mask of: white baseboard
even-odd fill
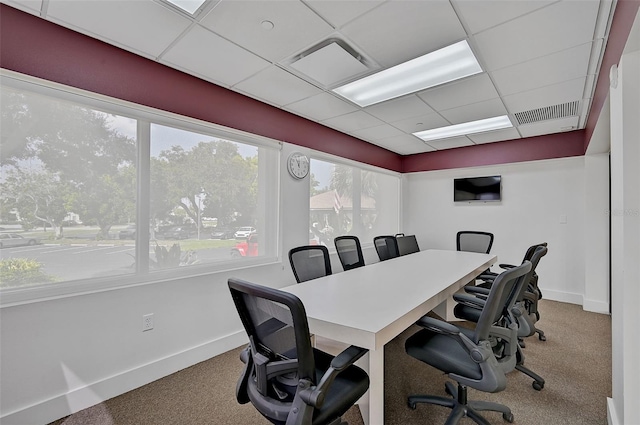
[[[248,343],[246,334],[242,331],[200,345],[151,362],[136,368],[122,372],[102,380],[43,401],[0,417],[0,425],[25,425],[46,424],[76,412],[92,406],[193,365]]]
[[[544,299],[555,301],[563,302],[572,304],[583,305],[583,295],[575,293],[556,291],[549,289],[541,288]]]
[[[585,298],[583,301],[583,310],[591,312],[606,314],[610,314],[610,308],[608,303],[603,301],[591,300]]]
[[[607,398],[607,417],[608,425],[622,425],[622,423],[618,420],[617,413],[614,403],[612,398]]]

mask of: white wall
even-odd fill
[[[640,294],[640,212],[640,125],[638,118],[640,109],[640,49],[623,55],[620,64],[617,84],[613,83],[610,92],[611,103],[611,180],[612,228],[611,232],[612,252],[612,358],[613,369],[612,396],[608,403],[609,423],[613,425],[632,424],[640,424],[640,414],[637,407],[637,402],[640,397],[640,365],[637,360],[640,347],[638,328],[640,320],[640,310],[637,305]],[[636,17],[636,36],[640,19]]]
[[[606,240],[593,240],[585,237],[589,231],[585,224],[586,195],[585,190],[585,157],[568,158],[472,168],[414,173],[406,176],[407,186],[404,193],[404,233],[417,235],[421,249],[430,248],[455,249],[455,234],[461,230],[491,231],[495,236],[492,252],[498,255],[498,263],[519,264],[527,248],[533,244],[543,242],[549,243],[549,254],[541,260],[537,270],[540,277],[540,285],[545,298],[583,305],[585,293],[585,243],[608,244]],[[502,201],[483,203],[453,203],[453,179],[459,177],[487,176],[502,175]],[[594,302],[608,304],[608,281],[600,282],[602,291],[594,290]],[[593,207],[601,210],[600,221],[606,221],[607,204]],[[599,168],[600,178],[608,180],[608,169]],[[603,198],[600,192],[598,199]]]

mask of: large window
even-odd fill
[[[399,197],[400,179],[398,175],[369,167],[351,165],[313,157],[310,166],[311,181],[310,202],[310,238],[318,243],[333,247],[333,238],[342,235],[357,235],[363,245],[372,244],[374,236],[398,233],[399,226]]]
[[[278,143],[255,136],[110,100],[99,99],[3,75],[1,88],[0,221],[0,291],[75,281],[86,290],[97,280],[105,281],[116,276],[136,282],[154,279],[156,275],[198,273],[276,259],[277,226],[265,226],[277,221],[277,177]]]

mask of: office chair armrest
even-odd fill
[[[322,377],[319,383],[316,387],[310,387],[301,391],[301,397],[304,402],[317,408],[322,407],[327,390],[331,386],[337,375],[352,365],[369,351],[356,346],[350,346],[333,359],[329,367]]]
[[[353,364],[369,351],[368,350],[352,345],[339,354],[333,359],[331,363],[331,367],[339,372],[343,371],[345,369],[349,366]]]
[[[485,272],[475,278],[478,280],[482,280],[487,283],[492,283],[498,275],[497,274],[489,273]]]
[[[506,270],[507,269],[511,269],[517,267],[517,266],[509,264],[499,264],[499,267]]]
[[[485,307],[486,300],[476,296],[464,294],[454,294],[453,299],[459,304],[479,310],[481,310]]]
[[[478,295],[488,296],[490,292],[490,289],[482,287],[474,286],[465,286],[464,288],[467,293]]]
[[[460,334],[460,330],[455,326],[446,322],[428,316],[424,316],[415,323],[418,325],[434,332],[443,334],[456,335]]]

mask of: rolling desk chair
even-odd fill
[[[406,236],[403,235],[396,237],[399,255],[401,256],[418,252],[420,251],[417,241],[416,236],[412,235]]]
[[[456,247],[457,251],[463,251],[483,253],[488,254],[490,251],[493,243],[494,237],[492,233],[477,231],[459,231],[456,236]]]
[[[508,407],[497,403],[481,401],[472,401],[467,399],[467,386],[486,392],[498,392],[506,389],[506,379],[504,367],[499,364],[492,349],[490,332],[493,326],[499,322],[510,295],[524,283],[523,276],[531,270],[531,264],[527,262],[515,268],[505,271],[497,277],[485,303],[475,329],[466,329],[431,317],[425,316],[415,323],[423,328],[407,339],[404,346],[407,354],[444,372],[458,383],[457,390],[451,382],[446,382],[445,389],[451,398],[428,395],[416,395],[408,397],[408,407],[415,409],[417,403],[429,403],[453,409],[446,423],[450,425],[457,424],[463,416],[467,416],[478,424],[485,425],[489,423],[478,412],[487,410],[501,412],[506,421],[513,422],[513,415]],[[511,327],[512,337],[517,338],[514,334],[517,330]]]
[[[355,236],[339,236],[334,239],[334,243],[341,263],[344,270],[345,271],[355,268],[364,266],[365,263],[359,239]]]
[[[307,318],[304,306],[295,295],[271,288],[258,285],[232,278],[228,283],[235,306],[251,343],[241,352],[240,359],[245,365],[236,387],[236,399],[241,404],[251,403],[271,423],[281,425],[338,425],[342,423],[341,417],[369,388],[369,375],[353,364],[368,351],[352,345],[335,357],[311,347]]]
[[[298,283],[332,274],[330,259],[328,249],[322,245],[306,245],[291,249],[288,254],[290,263],[295,277]]]
[[[394,258],[399,256],[398,251],[397,241],[395,236],[387,235],[383,236],[378,236],[373,238],[374,245],[380,261],[384,261],[389,259]]]
[[[525,295],[530,281],[541,258],[548,253],[546,246],[540,245],[533,245],[534,253],[530,256],[530,260],[524,259],[522,264],[531,263],[531,270],[525,275],[523,284],[516,295],[514,305],[505,313],[508,314],[509,320],[517,324],[517,334],[518,338],[523,338],[535,334],[536,330],[531,317],[527,313],[525,303]],[[479,287],[466,287],[465,290],[470,293],[474,294],[479,298],[476,304],[458,304],[454,309],[454,315],[458,318],[474,322],[479,320],[481,309],[485,298],[490,293],[490,289]],[[517,362],[514,368],[534,379],[532,385],[535,390],[539,391],[544,388],[545,381],[541,376],[524,366],[525,357],[522,350],[523,344],[517,344],[516,358]],[[456,302],[464,296],[453,296]],[[503,267],[507,270],[512,269],[516,266]],[[495,280],[491,287],[495,284]]]

